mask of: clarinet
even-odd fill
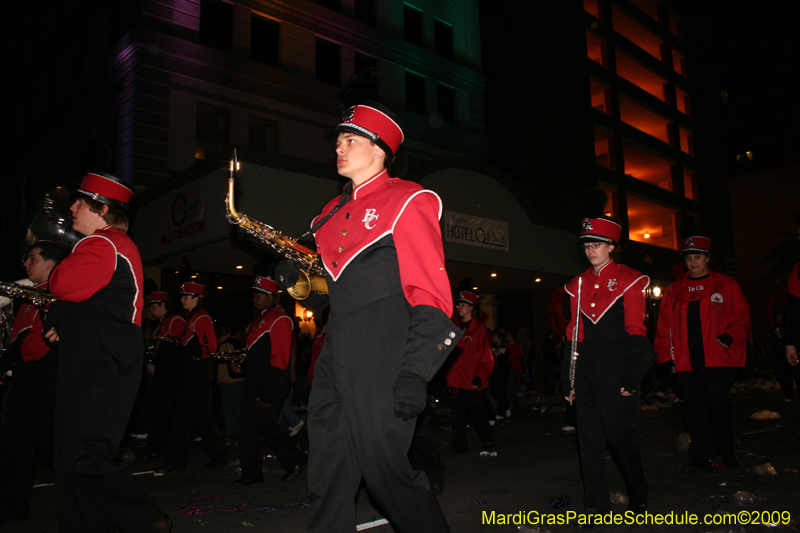
[[[577,348],[579,335],[578,330],[580,319],[580,307],[581,293],[582,279],[580,276],[578,280],[577,301],[575,317],[575,323],[573,329],[570,362],[570,372],[569,376],[570,380],[570,387],[571,395],[574,390],[575,382],[576,363],[579,354]],[[572,400],[570,400],[570,405],[572,405]]]

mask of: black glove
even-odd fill
[[[475,376],[472,381],[472,385],[478,388],[482,385],[482,381],[481,377],[477,376]]]
[[[626,372],[623,376],[620,386],[627,392],[633,394],[638,390],[641,380],[634,375],[630,372]]]
[[[426,407],[427,397],[427,381],[416,375],[406,371],[401,371],[396,379],[393,387],[394,395],[394,409],[395,415],[405,421],[422,413]]]
[[[733,344],[733,339],[729,334],[725,333],[719,335],[717,339],[719,341],[723,344],[729,347]]]
[[[299,278],[300,268],[298,264],[290,260],[286,259],[279,262],[275,270],[275,276],[276,282],[280,288],[284,290],[295,285]]]

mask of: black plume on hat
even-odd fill
[[[369,68],[355,75],[344,89],[341,97],[340,112],[342,116],[345,116],[350,108],[356,105],[362,104],[367,101],[374,102],[380,102],[380,86],[376,68]]]
[[[457,287],[456,293],[462,292],[464,291],[468,291],[472,292],[475,285],[474,279],[468,277],[464,277],[459,283]]]
[[[595,188],[584,191],[584,202],[579,209],[579,220],[583,220],[587,218],[597,218],[604,214],[608,199],[608,198],[604,190],[596,186]]]

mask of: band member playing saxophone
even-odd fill
[[[116,177],[89,172],[84,178],[71,209],[74,229],[85,236],[74,247],[72,253],[52,270],[49,289],[58,300],[50,308],[44,327],[46,339],[58,342],[59,356],[55,432],[55,480],[59,494],[58,517],[60,531],[93,531],[117,528],[120,532],[170,531],[172,521],[137,485],[127,465],[116,458],[116,452],[123,436],[142,376],[144,350],[141,323],[143,304],[143,268],[138,250],[126,232],[128,227],[127,208],[133,191]]]

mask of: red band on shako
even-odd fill
[[[277,294],[278,290],[277,284],[272,278],[268,277],[255,276],[252,286],[252,290],[258,292],[269,294]]]
[[[587,218],[582,221],[581,230],[579,241],[587,241],[618,242],[621,234],[621,225],[613,220],[602,218]]]
[[[153,291],[148,298],[148,304],[159,303],[168,301],[168,293],[163,291]]]
[[[336,127],[336,131],[351,131],[371,139],[384,149],[389,148],[390,156],[394,155],[404,139],[402,127],[385,113],[373,107],[365,105],[356,105],[350,109],[350,114]]]
[[[112,176],[96,174],[97,173],[87,173],[83,180],[78,192],[87,196],[98,202],[126,209],[133,194],[131,189]]]
[[[456,303],[467,303],[473,306],[477,305],[479,299],[477,294],[469,291],[461,291],[458,296]]]
[[[712,240],[710,238],[702,236],[691,236],[685,239],[684,239],[681,252],[684,254],[701,253],[709,254]]]
[[[204,286],[200,284],[188,282],[186,282],[180,285],[180,295],[201,296],[204,294]]]

